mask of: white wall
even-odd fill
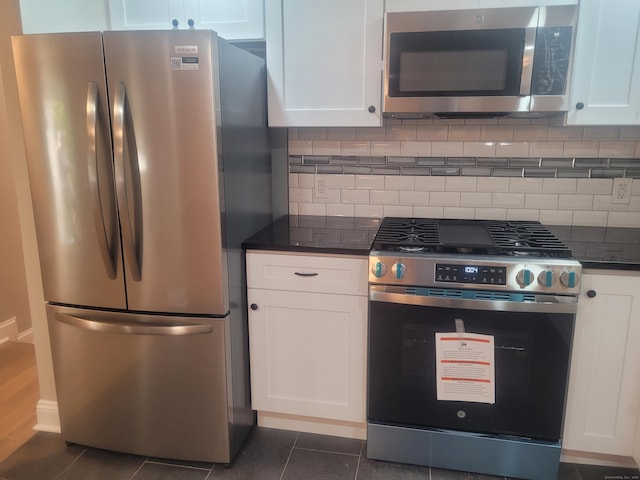
[[[109,20],[107,0],[67,0],[63,2],[52,0],[20,0],[23,33],[71,32],[76,31],[99,31],[108,29],[110,24]]]

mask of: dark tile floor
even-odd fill
[[[67,446],[59,435],[39,432],[17,451],[0,464],[0,480],[212,480],[216,479],[239,480],[493,480],[503,478],[370,460],[366,459],[364,441],[263,428],[255,428],[231,468],[212,464],[175,462],[116,453],[73,445]],[[560,480],[640,480],[640,472],[636,469],[627,469],[567,464],[562,464],[559,476]]]

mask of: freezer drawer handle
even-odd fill
[[[140,173],[138,162],[135,134],[124,83],[116,82],[114,101],[114,160],[116,176],[116,186],[119,209],[122,221],[124,251],[131,278],[136,281],[141,281],[143,240],[142,235],[142,209]]]
[[[99,106],[98,97],[98,87],[96,82],[89,82],[87,91],[86,114],[86,125],[88,140],[88,149],[87,154],[89,181],[93,203],[93,211],[98,241],[108,277],[112,279],[116,279],[116,262],[115,247],[117,239],[117,217],[114,197],[109,198],[108,206],[109,211],[109,230],[105,221],[105,209],[100,195],[99,174],[100,169],[98,165],[99,157],[98,147],[99,127],[98,123],[99,119],[98,110]],[[104,171],[111,174],[110,160],[111,153],[102,157],[110,163]],[[113,177],[110,175],[107,193],[112,193]]]
[[[201,324],[173,325],[169,326],[163,325],[144,325],[125,323],[114,323],[90,320],[62,313],[56,313],[55,317],[57,321],[72,326],[88,330],[107,333],[144,335],[182,336],[208,334],[213,331],[213,325]]]

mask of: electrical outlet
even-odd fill
[[[629,204],[630,202],[632,183],[632,178],[615,178],[613,182],[613,186],[612,197],[611,202],[615,204]]]
[[[328,198],[327,181],[326,176],[322,175],[318,175],[315,177],[314,192],[314,198],[320,198],[324,199]]]

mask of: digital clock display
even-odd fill
[[[437,263],[435,271],[435,281],[468,284],[506,285],[506,266],[484,265],[473,265],[441,264]]]

